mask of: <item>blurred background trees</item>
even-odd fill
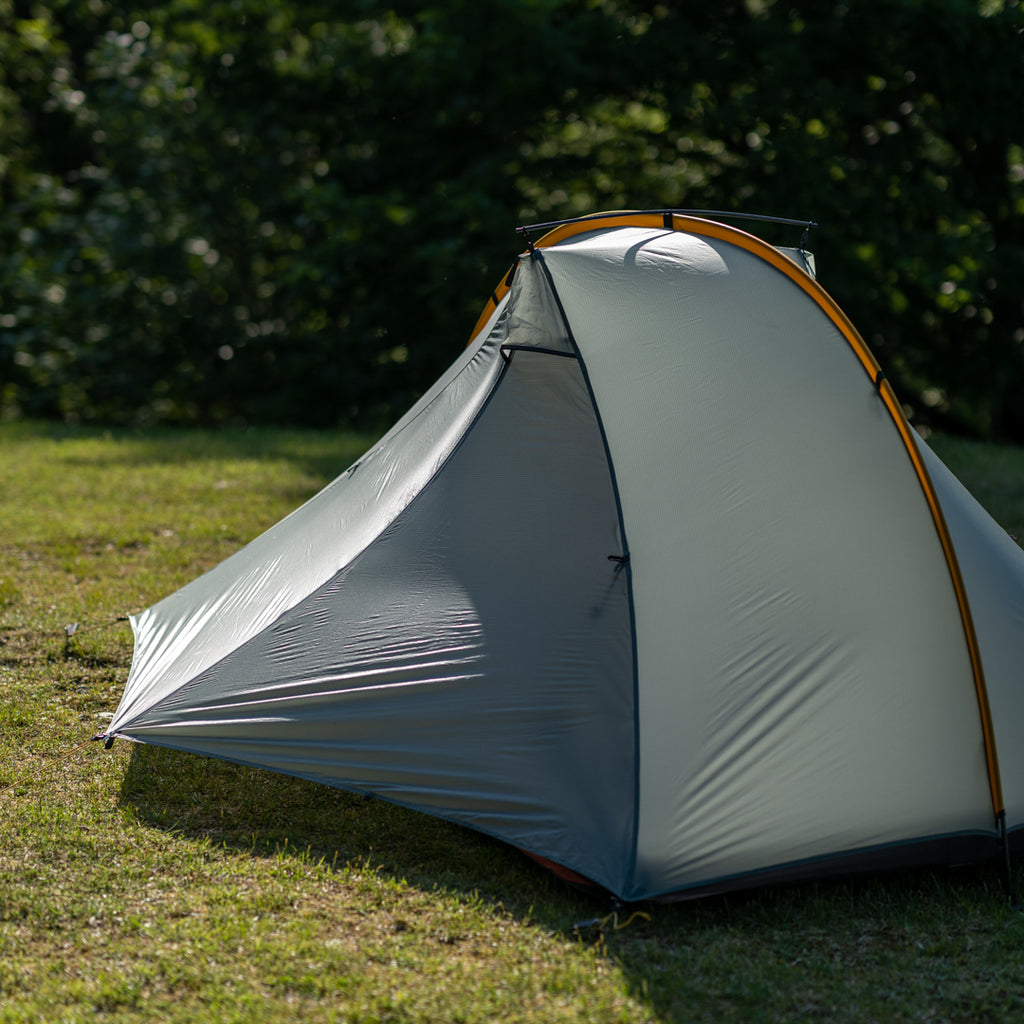
[[[916,423],[1024,442],[1024,12],[1017,0],[859,0],[845,4],[773,0],[689,0],[684,4],[598,0],[280,1],[274,0],[170,0],[129,4],[98,0],[0,1],[0,414],[118,423],[268,423],[381,428],[416,397],[459,352],[489,292],[520,250],[516,225],[610,209],[665,207],[741,211],[813,219],[820,280],[866,336]],[[799,230],[754,228],[771,242],[797,244]]]

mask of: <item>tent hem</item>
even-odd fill
[[[630,900],[650,900],[664,903],[685,901],[742,890],[787,883],[834,879],[881,871],[940,866],[952,867],[997,860],[1001,847],[998,836],[994,831],[965,831],[897,842],[792,862],[774,867],[723,877],[684,888],[631,895]],[[1018,839],[1024,850],[1024,829]]]

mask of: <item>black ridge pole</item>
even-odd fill
[[[649,210],[623,211],[620,216],[626,217],[630,215],[659,215],[664,216],[674,214],[697,217],[755,221],[802,227],[806,232],[819,226],[816,222],[806,219],[783,218],[770,215],[711,210],[683,209],[647,209]],[[524,225],[516,229],[521,233],[536,230],[547,230],[567,224],[580,223],[620,215],[618,211],[611,213],[596,213],[583,216]]]

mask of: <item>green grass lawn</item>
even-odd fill
[[[287,777],[120,741],[109,752],[90,740],[114,710],[131,661],[131,633],[122,616],[141,610],[219,561],[295,507],[356,458],[367,440],[334,434],[267,431],[116,433],[16,423],[0,427],[0,1022],[111,1022],[532,1021],[1016,1021],[1024,1018],[1024,915],[1006,907],[995,867],[915,872],[764,890],[723,899],[651,908],[651,918],[596,940],[575,936],[572,924],[609,908],[562,885],[509,847],[445,822]],[[935,448],[1007,529],[1024,538],[1024,451],[939,439]]]

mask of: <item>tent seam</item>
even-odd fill
[[[618,571],[625,568],[629,615],[631,655],[632,662],[634,770],[633,789],[633,815],[630,857],[623,886],[619,890],[624,893],[633,890],[638,849],[640,802],[640,747],[639,690],[637,638],[632,568],[629,556],[629,544],[615,468],[605,428],[586,363],[576,339],[552,275],[540,250],[531,246],[531,253],[545,277],[566,330],[568,339],[574,350],[589,397],[601,437],[616,505],[616,510],[623,549]]]
[[[824,866],[850,858],[866,858],[889,851],[908,849],[961,839],[989,840],[993,834],[987,830],[968,828],[858,847],[848,848],[804,858],[799,858],[766,867],[717,876],[685,885],[645,893],[639,898],[668,902],[673,895],[691,893],[701,894],[702,890],[723,891],[750,887],[750,882],[764,876],[785,876],[809,867]],[[727,890],[717,890],[718,886],[726,886]]]

